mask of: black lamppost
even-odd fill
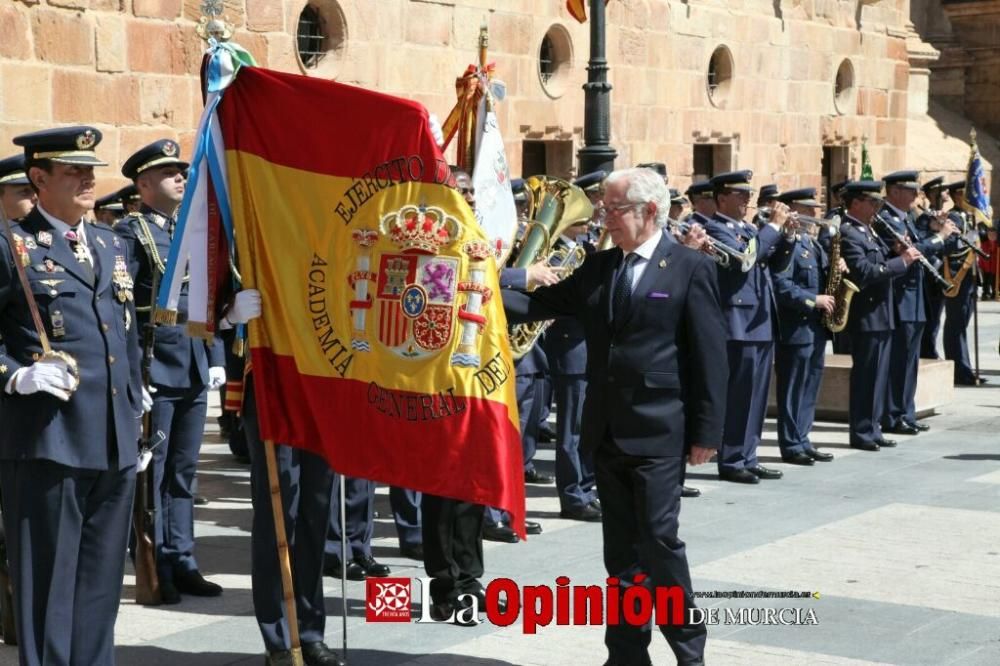
[[[578,174],[582,175],[601,170],[610,173],[614,168],[614,163],[617,153],[610,145],[610,95],[612,87],[607,80],[608,67],[606,57],[605,0],[590,0],[590,59],[588,65],[588,82],[583,86],[585,93],[584,146],[578,153],[579,165]]]

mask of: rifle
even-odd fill
[[[157,605],[161,603],[160,587],[156,567],[155,542],[153,536],[155,521],[155,492],[153,471],[149,466],[153,449],[161,443],[164,438],[163,432],[153,432],[152,411],[143,414],[139,456],[139,469],[136,480],[136,496],[133,504],[132,519],[136,539],[134,563],[136,579],[135,588],[135,600],[140,605]],[[157,266],[152,266],[152,295],[150,316],[143,331],[142,380],[144,386],[149,386],[150,382],[155,338],[155,301],[159,277]]]

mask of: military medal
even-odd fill
[[[38,244],[47,248],[51,247],[52,241],[52,236],[50,232],[44,231],[39,231],[36,236]]]
[[[133,282],[131,276],[128,271],[126,263],[123,255],[116,255],[115,260],[115,265],[113,270],[112,281],[115,286],[118,300],[122,303],[133,300]]]
[[[24,246],[27,248],[33,250],[38,248],[35,238],[29,236],[24,239]]]
[[[53,310],[51,314],[51,322],[52,336],[53,338],[65,336],[64,318],[62,312],[59,310]]]
[[[102,248],[106,248],[106,245],[104,240],[100,236],[96,236],[95,240]]]

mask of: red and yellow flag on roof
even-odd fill
[[[511,512],[516,528],[523,533],[524,493],[512,365],[493,251],[461,195],[449,185],[451,173],[428,127],[426,108],[416,103],[341,84],[253,67],[242,67],[216,107],[226,167],[214,170],[229,181],[219,205],[230,210],[243,288],[258,289],[262,293],[263,315],[251,322],[249,339],[261,437],[321,453],[337,472],[448,497],[501,507]]]

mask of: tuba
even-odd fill
[[[526,180],[525,189],[528,204],[527,213],[528,221],[516,249],[517,254],[513,264],[514,268],[526,268],[543,259],[564,279],[581,265],[586,257],[584,247],[577,246],[571,250],[558,241],[560,235],[569,227],[593,217],[593,206],[581,188],[561,179],[535,176]],[[514,325],[508,330],[513,356],[518,359],[528,353],[539,337],[552,322],[548,320]]]
[[[839,216],[835,216],[830,225],[833,232],[831,240],[830,267],[825,293],[835,297],[834,309],[832,314],[824,313],[822,317],[822,324],[833,333],[839,333],[846,327],[848,320],[850,303],[853,295],[860,290],[855,284],[845,278],[838,267],[841,254],[840,244],[841,236],[839,225],[840,220]]]

